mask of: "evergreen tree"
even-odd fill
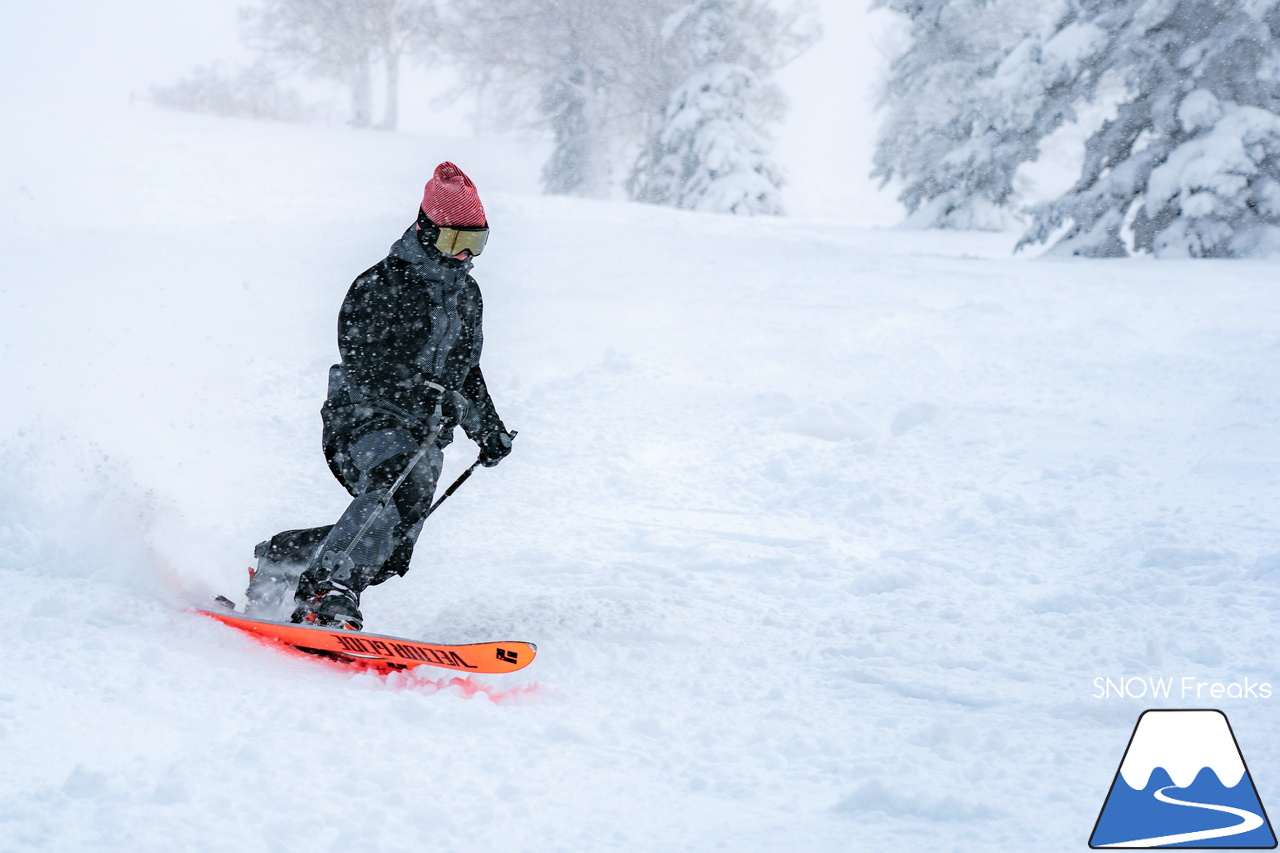
[[[1023,59],[1035,65],[1044,47],[1070,33],[1081,47],[1077,72],[1057,100],[1076,102],[1093,97],[1102,74],[1115,74],[1126,89],[1113,117],[1088,139],[1081,177],[1066,195],[1033,209],[1034,221],[1020,245],[1045,241],[1064,225],[1068,229],[1055,245],[1054,252],[1093,257],[1117,257],[1127,255],[1125,228],[1129,221],[1134,249],[1163,257],[1233,257],[1280,245],[1280,15],[1278,0],[1077,0],[1051,35],[1029,41]]]
[[[770,157],[765,125],[780,115],[783,103],[777,88],[765,80],[766,75],[805,50],[817,34],[800,34],[794,17],[786,18],[754,0],[693,0],[684,4],[664,25],[665,55],[674,89],[667,100],[661,125],[655,129],[633,168],[627,187],[633,199],[689,209],[742,214],[780,214],[781,173]]]
[[[1088,137],[1079,180],[1064,196],[1031,209],[1033,221],[1018,247],[1059,236],[1053,252],[1092,257],[1118,257],[1145,250],[1159,257],[1232,257],[1280,246],[1280,0],[1069,0],[1053,10],[1055,18],[1009,47],[1002,37],[983,41],[985,26],[973,26],[1001,0],[883,0],[883,4],[912,16],[914,43],[896,62],[885,100],[892,109],[877,154],[877,175],[905,180],[903,199],[915,224],[941,226],[973,225],[991,210],[1011,207],[1016,169],[1038,156],[1041,143],[1086,104],[1108,103],[1115,113]]]
[[[887,114],[879,134],[872,176],[904,184],[898,198],[908,210],[907,226],[967,229],[1000,229],[1012,222],[1016,208],[1013,177],[1019,164],[1033,156],[1039,137],[1019,131],[1033,116],[1000,116],[1005,108],[1023,109],[1028,102],[1010,93],[1007,79],[996,80],[1000,60],[1015,44],[1059,11],[1062,2],[1026,3],[1021,0],[877,0],[874,5],[903,14],[910,20],[909,46],[892,63],[879,102]],[[1050,83],[1038,72],[1034,84]],[[1041,100],[1033,91],[1033,103]]]

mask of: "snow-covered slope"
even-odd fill
[[[1010,237],[858,230],[834,222],[728,218],[532,195],[538,154],[508,145],[257,124],[153,112],[143,106],[88,125],[28,125],[0,163],[0,577],[6,624],[0,683],[0,850],[1079,850],[1084,844],[1136,716],[1151,700],[1093,699],[1096,676],[1156,675],[1274,682],[1280,403],[1280,298],[1273,264],[1239,262],[1052,262],[1009,258]],[[486,375],[505,421],[521,433],[511,459],[474,477],[429,523],[410,574],[366,594],[369,630],[443,641],[515,638],[538,643],[539,660],[517,675],[451,684],[448,672],[358,676],[272,653],[187,608],[242,588],[253,544],[280,529],[329,522],[346,502],[319,454],[319,413],[341,295],[409,223],[429,167],[448,157],[476,176],[495,234],[476,271],[486,297]],[[1226,704],[1265,803],[1280,787],[1277,715],[1267,700]],[[445,477],[469,464],[475,449],[460,440]]]

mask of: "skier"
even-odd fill
[[[343,302],[337,327],[341,362],[330,368],[328,395],[322,409],[324,451],[331,470],[354,498],[335,525],[283,532],[256,546],[257,567],[251,574],[246,614],[260,618],[281,619],[360,631],[359,595],[368,587],[406,573],[442,467],[443,453],[459,424],[480,449],[479,464],[492,468],[511,452],[512,436],[497,415],[479,365],[482,342],[480,290],[468,271],[486,243],[489,225],[474,184],[455,164],[440,163],[427,183],[416,221],[392,247],[388,256],[356,279]]]

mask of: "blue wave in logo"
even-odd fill
[[[1090,841],[1090,847],[1131,846],[1136,841],[1147,841],[1144,847],[1232,848],[1271,849],[1277,843],[1250,777],[1247,773],[1234,788],[1223,785],[1214,771],[1207,767],[1201,769],[1190,786],[1180,788],[1174,785],[1169,773],[1162,767],[1156,767],[1143,790],[1132,789],[1118,773]]]

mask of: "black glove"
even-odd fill
[[[485,467],[494,467],[511,452],[514,433],[509,434],[501,430],[494,430],[480,436],[477,442],[480,448],[479,463]]]
[[[441,430],[446,432],[461,424],[468,425],[475,420],[472,407],[467,399],[457,391],[443,391],[424,385],[416,385],[411,393],[402,394],[404,401],[401,409],[425,429],[432,429],[439,425]],[[436,415],[437,410],[441,414],[437,422]]]
[[[442,403],[444,423],[446,430],[460,425],[470,435],[479,430],[480,423],[476,408],[464,395],[457,391],[447,391],[443,397]]]

